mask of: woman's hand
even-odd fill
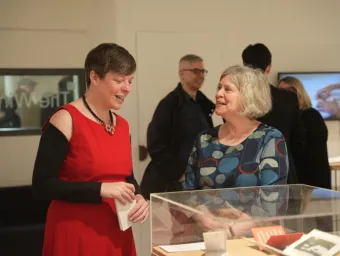
[[[193,215],[193,218],[202,229],[206,232],[211,231],[224,230],[229,228],[229,226],[227,224],[222,222],[217,218],[213,215],[207,207],[203,205],[201,205],[196,208],[203,214],[198,214],[198,213]]]
[[[202,229],[203,231],[208,232],[214,231],[223,230],[229,229],[229,225],[220,221],[221,220],[216,219],[212,216],[206,216],[197,214],[193,216],[194,219],[197,223]]]
[[[132,184],[124,182],[103,182],[101,186],[101,190],[100,193],[101,197],[106,198],[114,198],[118,200],[123,204],[125,204],[128,202],[132,202],[135,198],[135,193],[134,195],[135,190],[134,186]]]
[[[317,99],[323,99],[323,100],[327,99],[330,95],[331,91],[335,88],[334,87],[333,85],[328,85],[330,86],[327,86],[318,90],[316,95]]]
[[[146,201],[143,196],[138,194],[138,195],[134,196],[136,197],[136,204],[133,209],[129,212],[129,217],[132,222],[137,223],[135,222],[140,222],[143,224],[146,220],[149,214],[149,205]]]
[[[252,220],[250,216],[246,214],[235,208],[226,208],[224,209],[220,209],[219,212],[219,216],[222,218],[227,218],[230,223],[229,223],[232,235],[238,237],[244,236],[245,235],[252,230],[251,229],[251,228],[256,227],[256,223]]]
[[[332,101],[319,101],[317,104],[317,108],[322,111],[326,112],[332,115],[333,116],[339,117],[340,115],[340,109],[337,101],[335,99]]]
[[[204,214],[195,214],[193,217],[194,219],[205,232],[222,230],[226,230],[228,238],[230,238],[234,236],[239,237],[244,235],[251,230],[251,228],[256,226],[256,225],[250,216],[235,208],[224,208],[216,210],[213,210],[214,214],[211,213],[209,209],[204,206],[200,206],[196,207]]]

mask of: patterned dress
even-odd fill
[[[237,146],[228,146],[220,143],[218,139],[218,133],[220,126],[202,132],[198,135],[191,153],[185,173],[185,178],[182,184],[185,190],[196,189],[227,188],[238,187],[258,186],[278,184],[287,184],[288,168],[289,168],[287,150],[285,140],[281,132],[274,128],[261,123],[252,134]]]

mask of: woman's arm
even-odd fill
[[[77,182],[63,181],[58,178],[59,172],[63,164],[68,152],[69,142],[62,132],[52,124],[48,123],[41,137],[33,171],[32,185],[33,187],[33,193],[36,198],[46,200],[63,200],[73,202],[101,203],[101,195],[100,197],[101,186],[101,182]]]

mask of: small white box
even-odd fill
[[[210,256],[226,256],[227,248],[227,239],[226,232],[224,231],[215,231],[213,232],[207,232],[203,233],[203,235],[205,246],[206,251],[205,255]]]

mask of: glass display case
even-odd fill
[[[338,236],[340,211],[340,192],[304,185],[280,185],[276,186],[249,187],[226,189],[217,189],[151,194],[150,204],[151,208],[151,241],[152,255],[164,256],[187,255],[193,256],[208,255],[214,251],[212,243],[223,240],[225,244],[225,251],[221,254],[210,254],[215,255],[246,255],[250,254],[254,256],[259,255],[336,255],[340,250],[340,237]],[[322,240],[333,241],[329,244],[320,244]],[[319,253],[326,249],[334,254]],[[317,232],[318,238],[309,237]]]

